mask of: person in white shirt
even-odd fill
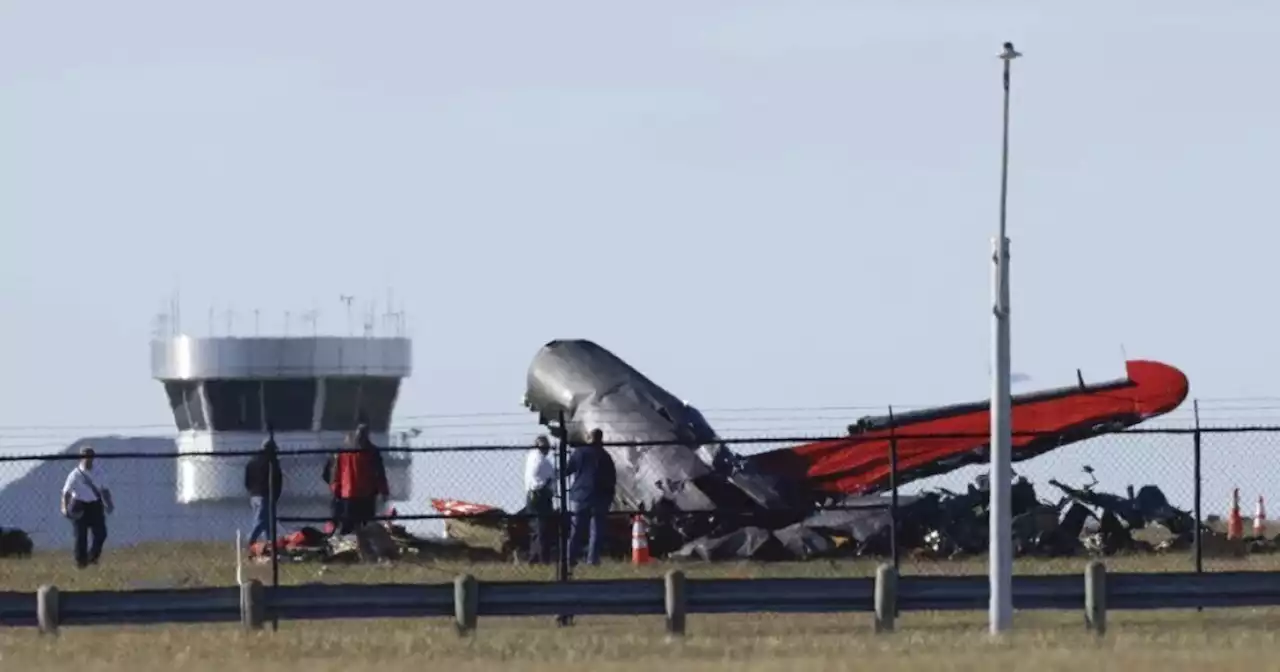
[[[72,521],[75,542],[74,553],[76,565],[81,568],[98,562],[107,536],[106,515],[113,512],[114,506],[110,491],[100,482],[100,474],[93,473],[95,451],[87,445],[80,449],[80,462],[67,476],[61,495],[61,514]],[[92,546],[87,542],[92,531]]]
[[[550,445],[548,438],[544,435],[537,437],[533,448],[528,452],[525,465],[524,482],[526,493],[526,513],[535,516],[530,519],[530,535],[529,562],[533,564],[552,562],[552,540],[548,530],[548,524],[554,515],[553,503],[554,483],[556,476],[556,468],[549,457]]]

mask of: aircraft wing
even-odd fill
[[[990,422],[989,401],[934,408],[894,416],[867,417],[849,427],[850,436],[767,452],[748,458],[754,469],[804,481],[820,493],[861,495],[886,490],[889,485],[891,441],[897,441],[899,485],[975,463],[988,462]],[[1190,388],[1186,376],[1174,367],[1153,361],[1135,360],[1126,362],[1127,378],[1105,383],[1048,390],[1013,396],[1013,461],[1025,460],[1061,446],[1128,427],[1171,411],[1184,401]]]

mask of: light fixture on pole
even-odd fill
[[[1010,81],[1011,61],[1022,55],[1007,41],[1000,56],[1003,61],[1003,133],[998,237],[993,241],[993,367],[989,446],[990,464],[989,573],[990,589],[989,622],[992,635],[1010,630],[1012,617],[1012,548],[1011,493],[1012,478],[1011,393],[1009,243],[1006,233]]]

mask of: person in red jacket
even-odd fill
[[[353,436],[348,436],[346,449],[334,456],[326,467],[330,487],[335,503],[334,507],[338,534],[349,534],[359,529],[376,517],[379,498],[385,500],[389,495],[386,472],[380,451],[369,438],[367,426],[361,424]]]

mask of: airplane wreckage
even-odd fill
[[[540,348],[528,370],[525,403],[552,435],[581,445],[595,427],[601,429],[618,474],[614,511],[641,513],[648,523],[650,552],[656,557],[718,559],[791,559],[838,555],[882,555],[890,549],[891,442],[896,443],[898,485],[988,461],[989,403],[984,401],[860,419],[849,426],[845,436],[745,456],[733,453],[701,414],[606,349],[588,340],[555,340]],[[1124,379],[1014,395],[1013,402],[1013,461],[1019,462],[1075,442],[1124,429],[1174,410],[1188,396],[1188,380],[1180,370],[1156,361],[1128,360]],[[1131,533],[1152,524],[1165,528],[1171,537],[1165,546],[1189,543],[1196,524],[1190,514],[1170,506],[1158,487],[1146,486],[1126,498],[1050,482],[1063,493],[1056,503],[1041,502],[1029,481],[1014,483],[1015,547],[1020,554],[1067,555],[1090,549],[1106,553],[1143,547]],[[897,542],[902,550],[943,557],[982,552],[987,546],[986,483],[959,494],[946,491],[899,497]],[[526,549],[529,517],[509,514],[495,507],[449,499],[434,499],[433,508],[445,516],[449,538],[472,543],[486,537],[499,554]],[[605,552],[621,558],[629,553],[631,516],[613,515]]]

